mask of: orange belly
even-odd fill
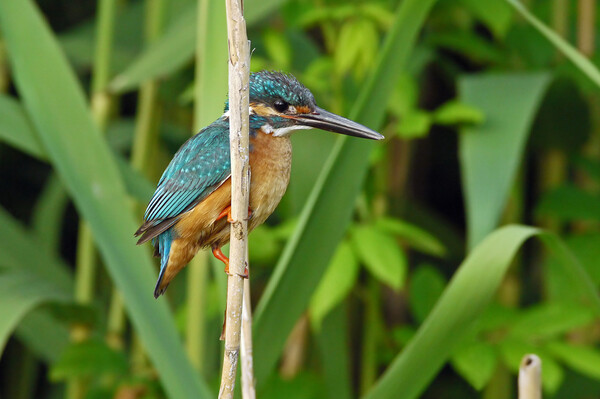
[[[207,247],[220,247],[229,242],[230,234],[229,225],[225,218],[217,219],[222,210],[231,205],[231,182],[228,178],[224,183],[206,198],[192,209],[182,216],[174,226],[176,239],[172,243],[169,260],[161,286],[166,286],[171,280],[193,257],[200,248]],[[252,149],[250,156],[251,183],[250,188],[250,206],[252,213],[248,226],[249,231],[261,224],[273,213],[284,194],[288,185],[291,168],[291,159],[292,151],[290,139],[286,137],[275,137],[259,131],[255,137],[251,137],[250,142]]]

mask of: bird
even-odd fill
[[[227,257],[221,252],[221,247],[229,242],[231,215],[231,174],[228,100],[226,100],[224,114],[184,143],[176,153],[162,175],[145,211],[143,223],[134,235],[139,238],[138,245],[151,240],[154,247],[154,255],[161,258],[159,275],[154,292],[155,299],[163,294],[177,273],[182,270],[201,248],[211,248],[214,256],[225,263],[225,272],[229,274]],[[297,130],[314,128],[356,137],[377,140],[385,138],[380,134],[358,123],[325,110],[317,106],[313,94],[292,75],[274,71],[260,71],[249,76],[249,163],[251,174],[248,218],[248,232],[263,223],[273,213],[284,194],[289,183],[292,155],[290,135]]]

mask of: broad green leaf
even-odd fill
[[[97,377],[101,378],[110,375],[122,375],[128,370],[128,362],[124,353],[111,348],[104,342],[97,339],[90,339],[77,343],[73,343],[67,347],[58,360],[50,369],[50,379],[54,381],[66,380],[70,378],[85,377]]]
[[[561,52],[584,74],[593,82],[598,86],[600,86],[600,72],[592,62],[588,58],[581,54],[578,50],[529,12],[522,3],[517,0],[504,0],[510,5],[528,22],[536,29],[551,43]]]
[[[381,282],[390,286],[396,290],[398,290],[403,286],[407,269],[407,262],[405,254],[393,237],[377,229],[372,225],[358,227],[352,230],[352,240],[353,248],[361,261],[370,273]]]
[[[573,185],[564,185],[544,194],[537,205],[536,212],[539,216],[549,216],[565,222],[575,221],[600,220],[600,198],[597,196]]]
[[[256,309],[254,324],[254,346],[255,374],[259,389],[274,367],[288,335],[298,318],[305,309],[335,249],[342,238],[350,220],[355,201],[368,166],[368,157],[374,145],[367,141],[348,138],[339,138],[330,157],[326,163],[300,216],[296,230],[288,242]],[[436,0],[408,0],[401,3],[389,32],[379,54],[374,72],[365,83],[349,116],[355,120],[368,126],[375,127],[381,125],[389,97],[395,86],[397,74],[405,65],[423,22]],[[325,226],[323,220],[329,221]]]
[[[36,127],[49,158],[71,195],[80,213],[90,225],[108,271],[123,296],[127,311],[149,357],[155,366],[167,393],[172,397],[209,397],[207,388],[201,382],[185,356],[181,342],[174,328],[173,319],[164,301],[153,301],[151,293],[155,278],[155,273],[148,251],[136,247],[132,233],[137,227],[121,178],[109,148],[102,139],[91,117],[82,91],[47,25],[31,1],[5,0],[0,3],[0,28],[7,47],[16,85],[28,114]]]
[[[446,285],[444,277],[435,267],[428,265],[420,265],[412,274],[410,280],[408,289],[409,299],[409,303],[411,311],[416,320],[420,323],[424,320],[433,308],[441,295]]]
[[[37,306],[43,303],[51,301],[65,301],[69,300],[69,295],[56,286],[48,282],[46,279],[39,275],[26,270],[21,270],[17,268],[4,269],[0,269],[0,313],[2,316],[0,319],[0,353],[2,353],[5,345],[10,335],[22,319]],[[5,266],[4,261],[1,261],[0,266]]]
[[[477,390],[483,389],[488,383],[497,367],[497,355],[493,347],[488,343],[481,341],[472,341],[460,346],[458,350],[454,352],[451,359],[451,363],[454,369],[468,382]]]
[[[438,256],[443,256],[446,252],[446,250],[442,243],[435,237],[428,232],[412,224],[399,219],[395,219],[387,217],[384,217],[376,220],[375,226],[379,229],[397,236],[402,239],[413,248],[427,254]]]
[[[600,352],[592,346],[586,346],[576,345],[560,341],[556,341],[547,345],[546,348],[549,351],[566,365],[575,370],[594,379],[600,379]]]
[[[359,265],[358,261],[350,245],[347,241],[343,241],[338,247],[324,275],[316,289],[310,301],[309,308],[309,315],[313,328],[318,330],[324,317],[344,300],[354,286],[358,277]]]
[[[396,398],[398,392],[403,392],[403,398],[409,399],[417,397],[449,358],[456,346],[471,333],[475,322],[481,315],[493,298],[505,274],[519,249],[527,239],[537,235],[561,260],[561,266],[580,294],[580,298],[592,307],[596,315],[600,315],[600,300],[595,288],[581,266],[559,239],[552,235],[531,227],[512,225],[497,229],[473,249],[457,271],[434,308],[408,345],[391,364],[377,384],[364,398],[373,399]],[[550,375],[544,382],[548,388],[556,388],[561,381],[554,375]],[[549,366],[546,373],[557,372]]]
[[[531,123],[549,80],[548,74],[497,74],[465,76],[459,80],[460,101],[478,108],[485,113],[485,122],[480,125],[461,129],[459,151],[468,230],[468,247],[472,248],[496,227],[502,212],[519,165]]]
[[[570,303],[546,303],[528,309],[520,314],[517,319],[509,328],[509,334],[524,339],[547,339],[570,331],[576,328],[590,324],[594,319],[594,312],[587,307]]]
[[[162,36],[113,79],[109,86],[112,91],[120,93],[133,89],[145,81],[172,74],[192,59],[196,45],[197,22],[196,17],[198,13],[196,3],[184,11],[170,26],[166,33]],[[245,18],[249,27],[258,22],[283,4],[287,0],[249,0],[244,3],[245,13]],[[226,20],[210,21],[219,24],[225,24]],[[218,61],[223,62],[222,67],[226,69],[226,58]],[[226,46],[226,42],[222,42],[215,45]]]
[[[560,386],[564,379],[564,372],[562,368],[550,354],[542,348],[519,340],[508,339],[500,343],[499,347],[500,353],[509,369],[518,374],[519,367],[522,359],[525,355],[533,353],[540,357],[542,364],[542,387],[550,393],[554,393]]]
[[[433,115],[433,119],[435,123],[443,125],[474,124],[480,124],[484,122],[485,116],[482,111],[476,108],[458,101],[452,100],[445,103],[434,111]]]

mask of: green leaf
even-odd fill
[[[568,222],[573,221],[600,220],[600,199],[599,197],[572,185],[563,185],[548,192],[543,195],[536,207],[536,214],[540,216],[550,216],[562,221]]]
[[[336,247],[341,240],[350,221],[356,198],[367,170],[369,154],[375,144],[369,141],[339,138],[316,183],[300,216],[295,232],[288,242],[256,309],[254,324],[255,344],[254,348],[255,374],[259,387],[265,381],[275,365],[288,335],[298,318],[305,309]],[[377,127],[382,123],[389,97],[395,86],[398,73],[405,65],[424,20],[436,0],[408,0],[401,3],[376,63],[376,69],[363,85],[357,101],[349,117],[368,126]]]
[[[196,49],[197,31],[197,2],[182,12],[169,27],[166,32],[128,66],[114,78],[109,87],[113,92],[120,93],[131,90],[139,86],[142,82],[171,74],[179,69],[191,60]],[[245,4],[245,18],[249,27],[259,22],[268,14],[282,5],[287,0],[247,0]],[[223,29],[226,22],[224,18],[219,19],[211,18],[208,22],[212,24],[209,33],[216,29]],[[214,42],[221,47],[227,43]],[[213,11],[222,8],[218,7],[211,7]]]
[[[592,62],[564,39],[538,19],[526,9],[524,5],[517,0],[504,0],[514,8],[519,14],[545,37],[555,48],[561,52],[584,74],[593,82],[600,87],[600,72]]]
[[[414,225],[399,219],[384,217],[376,220],[375,225],[380,230],[397,236],[405,241],[410,246],[424,253],[436,256],[444,256],[446,252],[444,245],[435,237],[428,232]]]
[[[248,238],[249,252],[249,257],[250,264],[258,263],[261,264],[271,264],[276,261],[277,256],[280,252],[281,246],[273,231],[265,225],[261,225],[254,229]]]
[[[50,372],[50,379],[54,381],[59,381],[66,380],[70,378],[87,377],[103,377],[107,375],[120,375],[125,374],[128,368],[128,362],[123,352],[117,351],[111,348],[105,343],[97,339],[89,339],[82,342],[71,344],[63,353],[57,362],[52,365]]]
[[[279,66],[282,70],[289,70],[292,59],[292,49],[289,42],[280,31],[273,29],[266,29],[263,34],[263,39],[266,52],[275,65]]]
[[[361,54],[361,49],[358,45],[362,37],[364,24],[360,21],[349,21],[342,26],[335,48],[334,60],[335,70],[337,74],[343,75],[350,71],[356,63],[358,58]]]
[[[343,241],[339,245],[324,275],[316,289],[311,299],[309,306],[309,315],[313,328],[319,329],[323,318],[334,308],[341,303],[355,285],[359,269],[359,263],[350,245],[347,241]]]
[[[0,253],[2,253],[3,266],[17,269],[28,275],[35,276],[64,293],[73,293],[73,281],[67,266],[51,252],[34,236],[0,207]],[[57,322],[50,314],[47,308],[40,308],[30,311],[36,305],[32,305],[31,309],[24,310],[24,321],[17,326],[16,335],[37,355],[44,359],[52,361],[58,357],[59,352],[69,341],[68,331],[65,326]],[[45,331],[44,336],[40,335],[38,331]]]
[[[411,311],[416,320],[420,323],[424,320],[433,308],[441,295],[446,285],[446,282],[443,276],[435,267],[428,265],[421,265],[415,270],[410,279],[409,290],[409,303]]]
[[[394,238],[387,234],[376,229],[374,225],[362,226],[352,229],[352,239],[353,247],[359,258],[373,276],[383,283],[388,285],[397,290],[403,286],[407,269],[407,262],[405,254]]]
[[[542,102],[537,116],[532,127],[531,144],[537,150],[544,150],[552,149],[571,154],[576,154],[588,142],[591,131],[591,115],[590,106],[586,98],[572,80],[563,77],[555,80],[550,86]]]
[[[50,283],[39,275],[27,270],[23,270],[16,268],[9,269],[0,269],[0,313],[2,316],[0,319],[0,354],[3,350],[8,338],[22,319],[37,306],[43,303],[51,301],[68,301],[70,296],[56,286]]]
[[[457,271],[434,308],[406,348],[399,354],[380,379],[377,384],[364,398],[371,399],[397,398],[397,392],[402,392],[403,398],[409,399],[417,397],[427,386],[448,359],[457,345],[471,333],[475,323],[493,298],[506,272],[513,261],[517,251],[528,238],[537,235],[562,260],[561,265],[581,296],[593,308],[596,315],[600,315],[600,300],[595,288],[579,263],[572,256],[562,242],[554,236],[531,227],[513,225],[500,228],[492,233],[473,249]],[[546,387],[555,389],[560,382],[555,375],[550,374],[557,371],[550,365],[544,376],[544,383]]]
[[[485,118],[484,113],[480,110],[467,104],[465,104],[455,100],[452,100],[445,103],[434,111],[433,115],[433,119],[435,123],[443,125],[474,124],[472,125],[484,123]]]
[[[328,397],[339,399],[349,399],[354,397],[352,390],[350,351],[349,348],[351,348],[348,335],[348,314],[346,306],[340,306],[332,310],[323,321],[321,327],[316,335],[316,339],[320,352],[321,361],[323,369],[323,379],[327,388]]]
[[[551,355],[547,353],[544,349],[519,340],[507,339],[499,344],[500,353],[504,360],[504,362],[514,373],[518,373],[520,364],[523,357],[528,354],[535,354],[540,357],[542,364],[542,384],[545,390],[552,394],[559,388],[563,381],[564,377],[564,372],[562,368],[554,359]]]
[[[503,209],[518,168],[533,118],[549,81],[548,74],[494,74],[462,77],[459,81],[460,101],[478,107],[486,114],[486,122],[480,125],[461,129],[459,152],[467,218],[469,248],[471,248],[496,227]]]
[[[60,249],[61,229],[64,216],[68,202],[68,199],[65,188],[55,174],[49,176],[42,192],[39,196],[33,211],[32,222],[33,228],[40,239],[50,252],[58,253]]]
[[[555,341],[547,345],[546,349],[550,351],[555,357],[559,359],[568,366],[584,375],[588,376],[597,380],[600,379],[600,352],[596,348],[585,346],[571,344],[560,341]]]
[[[20,150],[42,160],[47,160],[47,156],[46,151],[41,144],[38,135],[29,115],[20,103],[9,97],[0,94],[0,139]],[[131,195],[145,201],[149,199],[154,191],[154,186],[143,175],[136,171],[119,155],[113,155],[116,159],[120,172],[128,190]]]
[[[454,369],[472,386],[479,391],[484,388],[490,380],[497,366],[497,356],[493,347],[488,343],[480,341],[472,341],[463,345],[456,351],[452,355],[451,363]]]
[[[28,113],[37,129],[48,156],[72,197],[81,215],[90,225],[108,271],[124,298],[126,309],[146,352],[154,365],[170,397],[209,397],[208,390],[201,381],[185,356],[181,342],[174,327],[173,319],[164,301],[153,301],[151,293],[155,278],[155,271],[148,252],[136,246],[132,233],[137,227],[119,172],[107,144],[103,141],[90,114],[82,91],[47,25],[38,10],[31,1],[5,0],[0,3],[0,28],[8,50],[16,86]]]
[[[417,109],[414,109],[402,115],[399,123],[397,127],[397,131],[400,137],[408,139],[413,138],[418,138],[426,136],[428,133],[432,123],[432,117],[429,112]]]
[[[10,145],[34,157],[38,158],[45,159],[45,152],[38,139],[33,132],[33,128],[25,112],[19,102],[10,97],[4,95],[0,95],[0,139]]]
[[[510,327],[509,335],[519,337],[525,339],[545,339],[558,336],[574,329],[591,323],[594,319],[594,314],[592,310],[587,307],[570,303],[545,303],[528,309],[520,314],[518,318]]]
[[[396,89],[392,93],[388,106],[391,112],[398,117],[402,118],[416,107],[418,103],[419,89],[415,78],[408,72],[404,71],[399,73]]]
[[[490,28],[494,35],[501,38],[506,34],[511,25],[511,21],[512,17],[510,8],[501,0],[461,0],[482,22]]]

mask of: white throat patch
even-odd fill
[[[299,125],[294,125],[282,128],[275,129],[269,124],[264,124],[261,128],[262,132],[267,134],[271,134],[275,137],[284,137],[288,136],[295,130],[313,129],[311,127]]]

